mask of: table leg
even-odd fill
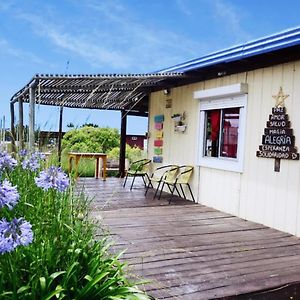
[[[70,156],[68,162],[68,170],[69,174],[71,174],[72,168],[72,164],[73,158],[74,157]]]
[[[102,177],[103,175],[103,180],[106,180],[106,174],[107,162],[107,158],[105,155],[103,158],[102,156],[103,166],[103,174]]]
[[[97,157],[96,160],[96,165],[95,169],[96,167],[95,174],[96,179],[100,178],[99,177],[99,157]]]
[[[78,166],[80,158],[80,156],[76,156],[75,165],[75,176],[76,180],[78,177]]]

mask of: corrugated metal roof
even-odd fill
[[[296,27],[298,28],[289,29],[279,33],[256,40],[237,46],[233,47],[220,51],[189,61],[167,68],[163,69],[157,72],[161,73],[166,72],[187,72],[222,63],[228,63],[239,60],[260,55],[295,46],[300,44],[300,27]]]
[[[31,81],[14,95],[11,99],[11,104],[21,99],[25,102],[29,102],[29,93],[30,87],[34,87],[36,100],[36,103],[47,105],[81,108],[107,109],[118,110],[124,109],[129,110],[135,109],[141,111],[146,111],[147,103],[141,106],[141,102],[151,91],[164,89],[180,78],[183,78],[183,73],[162,73],[142,74],[107,74],[85,75],[68,75],[38,74],[33,77]]]

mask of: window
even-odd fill
[[[231,171],[242,172],[243,168],[244,147],[245,133],[247,97],[244,84],[229,86],[213,89],[200,91],[196,92],[194,97],[200,99],[199,145],[198,164],[202,166]]]
[[[208,157],[218,157],[237,158],[238,135],[239,123],[239,108],[226,108],[228,109],[209,110],[205,112],[205,142],[204,155]]]

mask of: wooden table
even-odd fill
[[[94,158],[96,159],[95,176],[98,180],[99,176],[99,164],[100,166],[99,160],[102,159],[103,165],[103,172],[102,176],[103,180],[106,180],[106,174],[107,158],[107,154],[101,153],[91,153],[73,152],[69,152],[68,154],[69,158],[68,163],[69,161],[69,167],[68,165],[69,173],[71,173],[72,169],[72,161],[75,160],[75,173],[76,179],[78,176],[78,168],[79,160],[82,158]]]

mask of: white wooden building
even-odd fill
[[[194,172],[191,184],[197,202],[237,216],[244,219],[254,221],[295,235],[300,236],[300,163],[297,149],[300,145],[300,63],[300,27],[264,38],[165,69],[160,72],[182,72],[191,79],[186,84],[174,86],[166,90],[151,93],[149,103],[149,126],[148,157],[163,163],[154,164],[154,167],[164,164],[194,165]],[[163,130],[157,127],[155,121],[157,116],[163,116]],[[163,140],[160,151],[154,144],[157,139]],[[181,114],[181,123],[176,122],[172,117],[176,114]],[[286,107],[278,112],[274,111],[275,107]],[[257,157],[259,156],[270,156],[273,158]]]

